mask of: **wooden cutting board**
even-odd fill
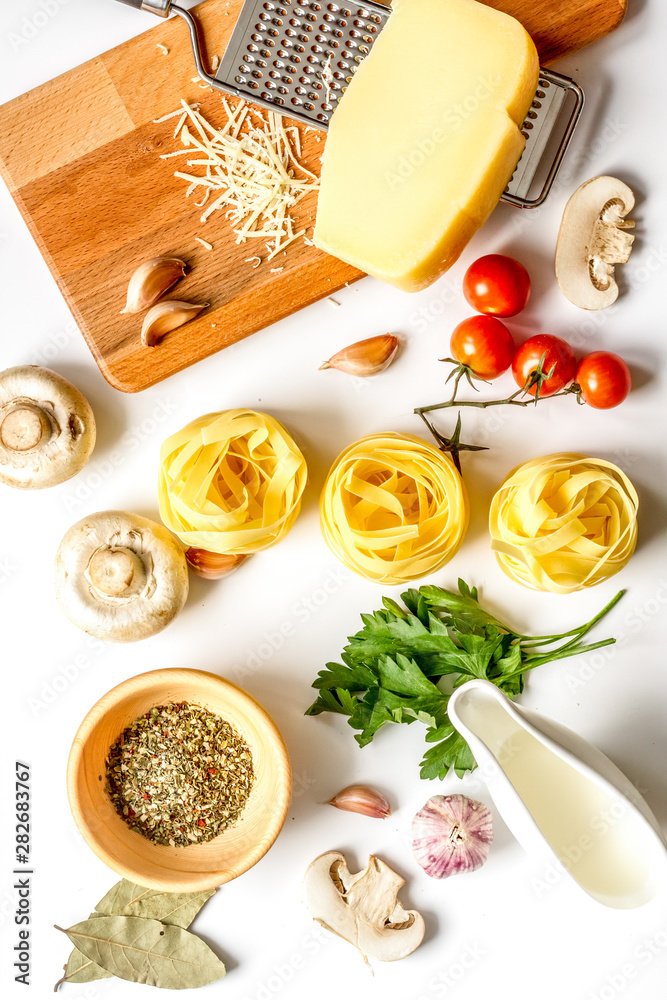
[[[245,261],[255,253],[250,242],[239,246],[221,211],[202,226],[192,197],[186,201],[184,181],[174,178],[175,160],[160,160],[159,154],[180,148],[173,136],[174,121],[153,122],[178,107],[181,98],[201,104],[202,113],[214,123],[224,121],[220,95],[196,82],[186,24],[177,18],[158,22],[146,32],[0,108],[0,171],[72,311],[105,378],[118,389],[129,392],[141,390],[358,279],[362,273],[299,240],[272,262],[255,267]],[[627,0],[493,0],[490,5],[518,17],[535,39],[543,65],[616,29],[624,15]],[[209,301],[212,306],[197,319],[171,334],[154,349],[142,347],[139,337],[141,316],[120,315],[129,277],[141,262],[157,255],[180,256],[191,270],[173,294],[192,302]],[[203,27],[209,55],[222,55],[243,0],[209,0],[195,8]],[[323,133],[302,130],[303,163],[316,172],[324,145]],[[316,203],[314,194],[300,205],[302,222],[313,226]],[[198,235],[214,245],[211,252],[195,240]],[[147,14],[141,23],[152,24]]]

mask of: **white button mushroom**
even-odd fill
[[[17,488],[37,489],[55,486],[73,477],[85,466],[95,445],[96,431],[93,412],[85,397],[68,381],[53,371],[39,366],[19,366],[0,372],[0,481]]]
[[[380,859],[371,854],[366,870],[355,874],[349,872],[344,855],[338,852],[328,852],[313,860],[305,875],[303,887],[305,904],[313,917],[324,927],[353,944],[365,958],[373,958],[379,961],[394,961],[409,956],[421,944],[425,931],[424,920],[418,911],[404,909],[396,897],[405,881]]]
[[[107,511],[90,515],[71,527],[62,540],[56,558],[56,596],[63,613],[78,627],[89,634],[111,642],[132,642],[154,635],[167,626],[182,609],[187,599],[189,582],[185,555],[171,534],[162,526],[140,515],[118,511]]]

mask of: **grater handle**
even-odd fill
[[[116,0],[134,8],[148,11],[162,17],[169,17],[172,0]]]

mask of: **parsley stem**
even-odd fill
[[[547,653],[541,657],[537,656],[533,657],[520,670],[502,676],[502,681],[521,674],[538,666],[575,655],[582,653],[586,653],[610,645],[615,644],[616,640],[614,637],[594,643],[582,646],[565,646],[551,653]]]
[[[523,647],[533,646],[543,644],[549,644],[571,636],[582,637],[590,631],[618,602],[625,593],[625,590],[620,590],[596,616],[587,623],[583,625],[564,633],[547,636],[518,636]]]

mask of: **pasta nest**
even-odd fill
[[[364,437],[343,451],[330,470],[322,492],[320,508],[322,532],[331,550],[347,566],[368,579],[384,584],[402,584],[437,570],[451,559],[459,548],[468,524],[468,502],[464,484],[450,457],[416,436],[395,433],[382,433]]]
[[[222,554],[250,554],[274,545],[286,536],[298,515],[307,479],[307,467],[303,455],[283,425],[267,414],[245,409],[234,409],[202,416],[167,439],[162,445],[159,481],[159,506],[163,521],[186,545]]]
[[[493,549],[504,572],[514,580],[532,589],[566,594],[599,584],[619,571],[627,564],[636,547],[638,498],[630,479],[618,468],[609,462],[572,453],[562,453],[535,459],[521,465],[512,472],[494,495],[490,510],[490,531]]]

